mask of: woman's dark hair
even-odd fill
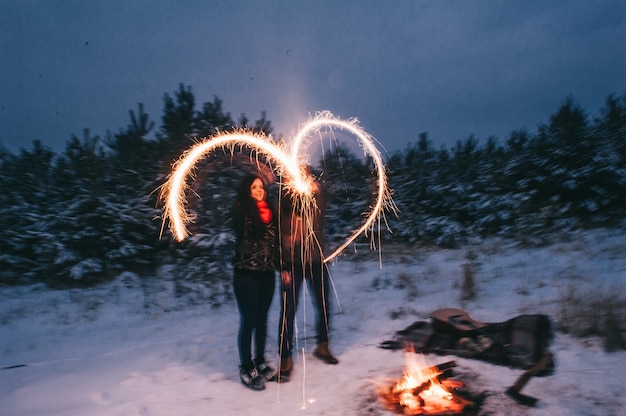
[[[262,178],[256,175],[252,174],[247,174],[241,181],[237,190],[237,201],[244,204],[246,203],[253,206],[254,201],[252,197],[251,198],[251,193],[250,189],[253,182],[257,179],[261,180],[261,181],[265,190],[266,185]]]
[[[237,190],[236,204],[239,205],[244,213],[251,218],[254,228],[258,232],[263,233],[265,229],[266,225],[261,219],[258,207],[255,200],[250,195],[251,191],[250,189],[253,182],[257,179],[261,180],[267,198],[267,189],[268,187],[264,180],[259,176],[252,174],[247,174],[242,180]],[[269,208],[273,211],[272,207]]]

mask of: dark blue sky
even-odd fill
[[[83,127],[103,137],[107,130],[117,131],[129,122],[128,111],[141,102],[158,126],[161,121],[164,93],[173,93],[181,82],[192,87],[198,106],[218,95],[235,118],[242,113],[255,120],[265,110],[277,134],[289,134],[312,113],[327,109],[342,118],[358,117],[362,126],[390,152],[404,148],[426,130],[435,146],[452,145],[472,134],[482,140],[493,134],[502,141],[512,129],[525,128],[533,131],[569,96],[592,113],[601,108],[607,95],[626,91],[626,1],[552,0],[548,1],[330,0],[222,0],[218,1],[188,0],[0,0],[0,143],[12,151],[31,146],[35,139],[60,152],[72,134],[82,137]]]

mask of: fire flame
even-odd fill
[[[406,355],[408,371],[404,376],[394,387],[392,391],[398,394],[400,404],[408,407],[412,410],[421,407],[420,398],[427,399],[444,400],[448,400],[452,399],[452,394],[440,385],[436,377],[442,372],[434,370],[426,365],[424,357],[414,353],[408,352]],[[415,390],[422,387],[418,394],[414,394]],[[426,382],[428,387],[423,387]],[[420,356],[423,363],[420,363]]]
[[[463,386],[462,382],[446,379],[440,382],[439,377],[444,373],[435,366],[428,366],[424,356],[408,350],[405,354],[408,369],[402,378],[389,388],[380,391],[381,397],[389,407],[404,414],[418,415],[431,414],[454,414],[462,412],[466,403],[451,392],[456,388]]]

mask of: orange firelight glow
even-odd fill
[[[470,402],[457,396],[452,392],[465,385],[461,382],[446,378],[440,381],[444,370],[439,370],[439,366],[428,366],[424,356],[408,350],[405,354],[407,365],[407,370],[403,377],[389,388],[381,389],[381,398],[389,408],[405,415],[423,415],[460,414]]]
[[[399,396],[401,404],[412,409],[416,408],[420,406],[418,396],[414,394],[414,390],[428,382],[428,387],[420,391],[419,397],[440,400],[451,400],[452,394],[443,388],[437,380],[437,376],[442,373],[434,370],[428,371],[428,367],[423,356],[410,352],[406,353],[407,367],[407,372],[401,380],[397,383],[393,389]]]

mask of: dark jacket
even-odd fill
[[[235,269],[242,269],[250,271],[266,271],[275,270],[277,265],[276,261],[278,249],[278,244],[277,219],[276,210],[271,207],[272,213],[272,218],[270,222],[263,227],[259,227],[258,221],[254,221],[250,214],[246,212],[240,204],[234,204],[232,211],[233,227],[235,232],[236,242],[235,252],[232,262]]]
[[[284,269],[288,269],[294,264],[304,264],[323,262],[325,245],[324,222],[326,207],[326,197],[323,189],[318,186],[313,195],[315,206],[302,208],[298,200],[292,198],[290,194],[286,193],[281,197],[280,220],[280,231],[281,265]],[[309,213],[310,222],[308,224],[304,213]]]

